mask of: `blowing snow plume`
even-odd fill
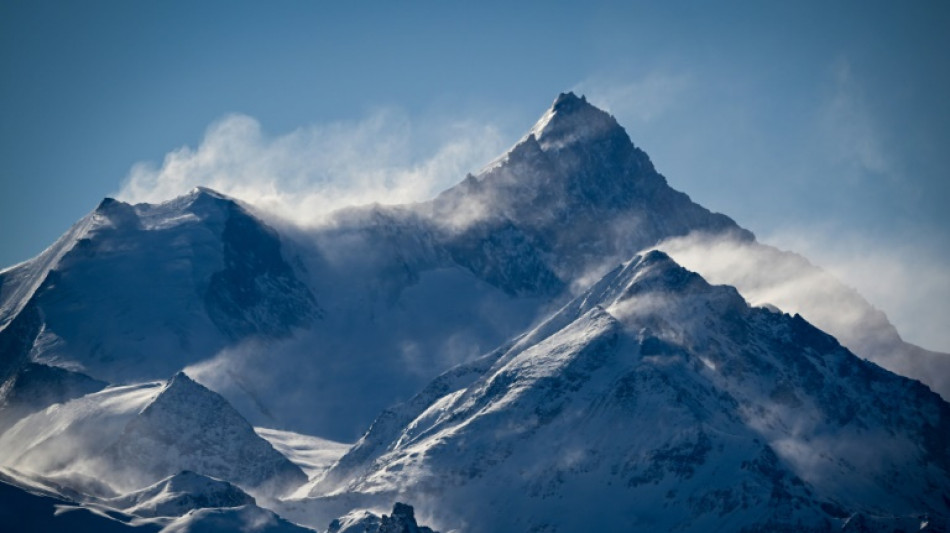
[[[816,266],[800,255],[756,242],[731,238],[727,235],[694,234],[661,242],[658,247],[671,255],[680,263],[715,283],[735,286],[752,305],[774,305],[789,313],[798,313],[817,326],[833,335],[857,354],[867,358],[890,370],[926,383],[945,398],[950,398],[950,355],[926,350],[903,340],[883,312],[874,307],[860,294],[831,273]],[[878,281],[882,286],[889,286],[889,280],[883,275],[884,269],[877,269]]]
[[[238,114],[226,116],[209,127],[197,148],[183,147],[168,153],[161,164],[139,163],[132,168],[117,196],[129,202],[159,202],[175,197],[197,186],[205,186],[235,197],[305,225],[319,222],[329,212],[341,207],[379,202],[388,204],[413,202],[429,198],[496,154],[502,147],[501,135],[495,127],[470,121],[434,122],[418,126],[399,110],[376,111],[361,121],[340,122],[302,127],[284,135],[270,136],[264,133],[260,123],[250,116]],[[428,143],[429,136],[440,141]]]

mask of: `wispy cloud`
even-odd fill
[[[373,112],[361,120],[311,125],[277,136],[265,135],[259,122],[251,116],[237,114],[224,117],[210,126],[198,147],[182,147],[168,153],[160,165],[146,162],[135,164],[116,196],[130,202],[157,202],[175,197],[198,185],[207,186],[304,224],[317,222],[334,208],[370,203],[402,203],[423,200],[462,179],[466,172],[475,170],[503,149],[502,134],[491,124],[469,120],[432,120],[419,127],[404,112],[389,109]]]

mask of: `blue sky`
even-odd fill
[[[130,177],[152,185],[167,166],[166,153],[187,160],[208,146],[228,146],[278,163],[228,171],[293,174],[267,183],[297,192],[333,189],[333,201],[419,197],[453,183],[517,140],[562,90],[575,89],[611,111],[672,184],[711,209],[727,213],[764,240],[798,250],[839,273],[892,316],[908,338],[929,347],[950,350],[950,334],[943,331],[950,299],[950,64],[950,7],[944,2],[609,2],[575,3],[543,2],[456,4],[444,2],[32,2],[0,1],[0,248],[0,266],[35,256],[108,194],[150,200],[169,193],[175,183],[153,191],[129,189]]]

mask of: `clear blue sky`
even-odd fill
[[[119,190],[134,164],[144,161],[159,164],[166,153],[184,145],[198,146],[208,126],[231,112],[255,117],[267,135],[279,136],[301,127],[362,119],[377,108],[396,109],[421,125],[435,117],[480,121],[497,128],[506,144],[516,141],[561,90],[574,89],[609,107],[671,183],[711,209],[724,212],[762,237],[816,235],[814,253],[834,258],[836,244],[852,251],[874,244],[877,254],[897,249],[911,265],[920,258],[936,276],[946,275],[950,264],[950,4],[943,2],[550,2],[241,2],[115,1],[57,2],[2,0],[0,14],[0,266],[33,257],[106,196]],[[424,137],[419,143],[438,143],[438,138]]]

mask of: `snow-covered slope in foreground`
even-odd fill
[[[406,406],[385,412],[353,450],[296,507],[301,517],[342,500],[369,502],[408,498],[441,529],[458,527],[467,532],[510,531],[760,531],[765,530],[826,531],[841,527],[850,517],[882,531],[907,520],[945,525],[950,514],[950,406],[921,384],[893,374],[855,356],[801,318],[748,306],[732,287],[710,285],[659,252],[649,252],[616,269],[542,325],[480,363],[448,373]]]

